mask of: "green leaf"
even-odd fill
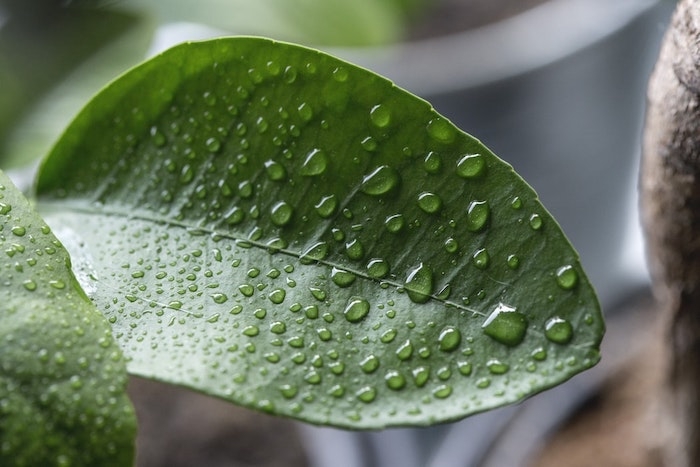
[[[256,38],[230,38],[180,45],[125,74],[102,91],[73,122],[41,167],[36,187],[42,211],[71,243],[86,289],[111,322],[136,374],[184,385],[245,405],[318,423],[355,427],[424,424],[454,419],[519,400],[558,383],[595,364],[604,327],[597,300],[573,249],[528,185],[478,141],[454,127],[425,102],[372,73],[311,49]]]
[[[125,393],[127,375],[123,355],[112,336],[109,324],[95,309],[74,278],[66,251],[4,173],[0,172],[0,248],[2,252],[0,296],[0,466],[132,466],[135,431],[134,413]]]

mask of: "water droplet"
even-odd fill
[[[445,250],[450,253],[453,253],[457,251],[459,246],[457,241],[454,238],[450,237],[444,243]]]
[[[476,250],[472,257],[472,262],[476,268],[483,270],[487,268],[490,262],[490,256],[488,252],[484,247],[480,249]]]
[[[515,308],[502,303],[499,303],[491,313],[482,325],[482,330],[486,335],[503,344],[509,346],[515,346],[521,343],[525,336],[528,324],[528,320],[524,314],[519,312]]]
[[[472,371],[472,367],[471,363],[462,361],[461,361],[457,363],[458,370],[463,376],[467,376],[471,375]]]
[[[247,336],[252,337],[256,337],[259,333],[259,328],[254,325],[250,325],[245,327],[242,333]]]
[[[11,211],[12,207],[11,205],[6,203],[0,202],[0,215],[5,215],[7,214]]]
[[[404,376],[400,372],[396,370],[391,370],[386,373],[385,377],[385,381],[388,387],[393,390],[399,390],[403,389],[406,385],[406,380]]]
[[[414,303],[424,303],[428,301],[433,291],[434,284],[433,281],[433,272],[431,268],[423,263],[420,263],[418,266],[409,271],[406,281],[405,280],[404,286],[409,297]]]
[[[332,73],[332,75],[335,80],[339,82],[344,82],[347,80],[348,76],[348,71],[346,68],[342,67],[337,67]]]
[[[438,339],[439,346],[440,350],[447,352],[453,351],[458,348],[461,342],[461,333],[459,329],[449,326],[443,329],[440,333]]]
[[[331,274],[331,278],[334,283],[338,286],[343,288],[348,287],[354,283],[356,279],[356,275],[351,272],[343,270],[333,267]]]
[[[429,379],[430,373],[429,367],[420,366],[416,368],[412,371],[412,375],[414,379],[414,383],[415,383],[417,387],[421,387],[425,385]]]
[[[518,256],[513,254],[514,255],[509,255],[507,259],[507,263],[508,267],[512,269],[516,269],[519,267],[520,261]]]
[[[222,304],[226,302],[228,299],[227,295],[222,293],[216,293],[212,295],[212,297],[213,301],[218,304]]]
[[[389,273],[390,269],[388,262],[382,259],[374,258],[368,262],[367,267],[367,271],[369,276],[377,279],[385,277]]]
[[[556,280],[559,287],[565,290],[570,290],[574,288],[578,282],[578,274],[575,268],[571,265],[566,265],[557,269],[556,274]]]
[[[30,279],[26,279],[28,280],[23,281],[23,285],[26,290],[31,291],[35,291],[37,288],[37,283]]]
[[[490,378],[486,377],[481,377],[483,378],[479,378],[476,382],[476,387],[480,389],[484,389],[489,387],[491,383],[491,382]]]
[[[334,375],[340,375],[344,373],[345,365],[341,362],[336,362],[338,361],[328,364],[329,368]]]
[[[317,306],[315,305],[304,306],[304,313],[307,318],[312,319],[317,319],[319,315],[319,311]]]
[[[442,143],[451,143],[455,137],[455,131],[451,124],[446,120],[440,117],[436,117],[428,122],[427,127],[428,133],[433,140]]]
[[[284,301],[286,294],[286,292],[282,289],[275,289],[269,293],[268,298],[275,304],[280,304]]]
[[[439,386],[433,390],[433,396],[440,399],[444,399],[448,397],[452,394],[452,387],[448,385],[441,385]]]
[[[306,249],[301,255],[300,260],[304,263],[308,264],[309,262],[316,261],[320,261],[326,258],[329,252],[329,247],[327,243],[322,241],[315,243]]]
[[[418,195],[418,204],[421,209],[425,212],[431,214],[438,212],[442,206],[442,201],[440,197],[436,194],[429,192],[424,192]]]
[[[399,359],[400,360],[404,361],[408,359],[412,356],[413,352],[413,343],[409,340],[407,340],[397,349],[396,354]]]
[[[368,301],[364,299],[358,297],[354,297],[349,300],[343,312],[345,317],[348,321],[352,323],[356,323],[360,321],[366,317],[370,309],[370,305]]]
[[[334,385],[329,389],[328,394],[332,396],[332,397],[339,398],[343,396],[345,392],[345,390],[343,386],[339,384],[335,384],[337,385]]]
[[[179,179],[181,183],[185,184],[189,183],[193,180],[194,176],[194,171],[190,165],[189,164],[185,164],[182,169],[180,175]]]
[[[376,389],[370,386],[364,386],[356,392],[357,399],[363,402],[369,403],[375,400],[377,393]]]
[[[461,177],[469,179],[477,177],[481,175],[485,172],[486,164],[484,157],[480,154],[466,154],[457,162],[457,174]]]
[[[289,345],[294,348],[303,348],[304,346],[304,341],[303,337],[299,336],[294,336],[287,340],[288,345]]]
[[[205,145],[208,150],[213,153],[218,153],[221,149],[221,143],[218,139],[214,137],[211,137],[206,140]]]
[[[286,331],[286,324],[280,321],[276,321],[270,324],[270,332],[274,333],[275,334],[284,334]]]
[[[324,290],[317,287],[309,287],[309,290],[314,298],[320,301],[324,301],[325,300],[327,295],[325,291]]]
[[[440,157],[437,153],[430,151],[426,156],[423,164],[425,171],[431,174],[435,174],[439,172],[442,165],[442,161]]]
[[[348,257],[352,260],[361,260],[364,256],[364,247],[362,243],[357,239],[355,239],[345,244],[346,249],[346,253]]]
[[[374,125],[380,128],[383,128],[389,125],[391,121],[391,112],[387,106],[379,104],[373,107],[370,112],[370,119]]]
[[[328,195],[322,197],[319,202],[315,206],[316,210],[319,216],[323,218],[328,218],[335,214],[337,210],[338,204],[337,199],[335,195]]]
[[[298,392],[298,388],[294,385],[286,384],[282,384],[284,385],[280,386],[280,391],[285,398],[288,399],[295,397]]]
[[[543,361],[547,358],[547,354],[546,350],[542,347],[537,347],[539,348],[534,349],[531,354],[532,358],[538,361]]]
[[[396,233],[403,229],[405,223],[403,215],[398,214],[387,217],[385,220],[385,226],[387,230],[392,233]]]
[[[392,342],[395,338],[398,332],[394,329],[390,329],[386,331],[380,336],[380,341],[383,343],[388,343]]]
[[[303,121],[307,122],[311,120],[313,117],[313,110],[310,105],[306,103],[302,103],[297,108],[299,115]]]
[[[466,224],[467,230],[474,232],[481,231],[488,223],[490,216],[490,209],[488,203],[485,201],[473,201],[468,205]]]
[[[26,233],[26,228],[21,226],[15,226],[11,228],[11,232],[15,235],[21,237],[25,235]]]
[[[377,142],[373,137],[369,136],[366,136],[360,143],[361,146],[365,151],[372,152],[376,151],[378,147],[378,143]]]
[[[281,227],[289,224],[292,218],[294,210],[292,206],[288,203],[284,201],[280,201],[273,205],[271,209],[271,221],[276,225]]]
[[[327,167],[328,161],[325,151],[318,149],[312,149],[307,155],[300,169],[300,173],[305,176],[316,176],[324,173]]]
[[[486,365],[489,371],[493,374],[498,375],[505,374],[509,369],[509,365],[497,359],[490,359]]]
[[[573,337],[573,328],[571,324],[568,320],[556,316],[551,318],[546,322],[545,329],[545,337],[552,342],[563,345],[569,343]]]
[[[275,181],[281,181],[286,178],[287,174],[285,167],[281,164],[273,160],[267,160],[264,164],[267,175],[270,180]]]
[[[542,226],[543,222],[541,216],[537,214],[532,214],[529,219],[529,223],[531,228],[534,230],[540,230]]]
[[[321,383],[321,376],[317,371],[313,370],[312,370],[304,376],[304,379],[307,383],[316,385]]]
[[[241,293],[245,296],[247,297],[251,297],[253,295],[255,290],[253,286],[249,284],[243,284],[238,287],[238,288]]]
[[[389,192],[398,186],[400,179],[398,172],[394,169],[386,165],[382,165],[367,175],[363,177],[361,189],[364,193],[374,196],[383,195]]]
[[[379,360],[375,355],[370,355],[365,358],[360,362],[360,366],[363,372],[368,374],[372,373],[377,370],[380,364]]]

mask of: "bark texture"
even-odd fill
[[[640,184],[642,209],[641,213],[654,289],[663,309],[668,340],[671,344],[667,358],[667,384],[659,408],[661,431],[650,435],[660,437],[667,465],[677,467],[696,466],[700,460],[700,2],[696,0],[680,0],[668,31],[649,85],[647,116]]]

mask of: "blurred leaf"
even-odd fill
[[[123,356],[112,336],[109,325],[82,291],[70,270],[70,263],[66,251],[4,173],[0,172],[0,248],[2,252],[0,294],[0,432],[0,466],[131,466],[134,458],[135,417],[125,392],[127,376]]]
[[[86,290],[112,322],[133,373],[191,387],[244,405],[317,423],[370,428],[451,420],[521,399],[560,382],[596,363],[604,326],[596,297],[571,246],[531,189],[508,166],[472,137],[460,131],[423,101],[374,74],[314,50],[263,39],[233,38],[181,45],[128,72],[97,95],[70,126],[42,166],[36,186],[41,208],[69,246]]]

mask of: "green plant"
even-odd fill
[[[66,409],[67,386],[48,402],[41,395],[48,382],[93,378],[87,387],[111,391],[108,413],[81,397],[77,410],[96,416],[104,433],[88,424],[50,425],[59,434],[85,428],[94,439],[112,440],[107,420],[116,419],[118,452],[134,423],[122,393],[126,372],[190,387],[239,404],[316,423],[355,428],[429,424],[455,419],[519,400],[565,380],[596,363],[604,326],[596,297],[571,246],[528,185],[478,141],[457,129],[424,102],[372,73],[308,48],[263,39],[240,37],[180,45],[120,76],[92,99],[62,135],[39,169],[32,200],[61,243],[6,178],[2,178],[0,240],[5,253],[1,331],[3,340],[0,434],[2,465],[58,465],[55,442],[25,453],[26,442],[37,444],[38,431],[13,430],[25,408],[13,399],[17,393],[37,394],[25,409],[52,416]],[[76,332],[89,348],[100,342],[111,351],[109,366],[101,354],[65,373],[54,369],[59,350],[42,339],[56,330],[55,344],[74,342]],[[68,465],[107,465],[87,450],[63,453]],[[126,358],[126,368],[98,319],[95,310],[103,314]],[[71,325],[71,320],[91,321],[94,331]],[[28,360],[20,351],[38,356],[26,371],[20,363]],[[35,320],[25,340],[23,320]],[[68,324],[56,327],[52,309]],[[75,281],[62,245],[70,252]]]

